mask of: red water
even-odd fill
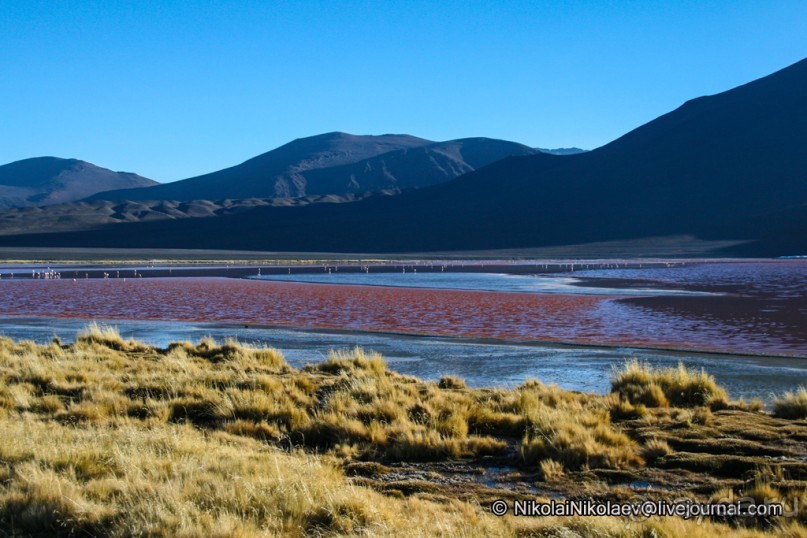
[[[766,353],[799,354],[805,351],[785,342],[771,341],[750,331],[746,334],[721,332],[720,326],[678,330],[662,318],[644,315],[642,309],[631,308],[614,297],[577,295],[519,293],[311,284],[200,277],[111,280],[34,280],[4,281],[0,287],[0,315],[33,316],[247,323],[294,327],[390,332],[425,335],[573,342],[588,344],[611,344],[722,351],[734,353]]]

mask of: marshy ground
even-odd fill
[[[358,349],[334,353],[327,361],[298,370],[291,369],[277,350],[255,348],[232,342],[179,342],[162,349],[123,339],[114,331],[91,326],[71,345],[0,341],[0,532],[9,535],[174,536],[337,535],[482,536],[804,536],[807,529],[807,391],[797,390],[776,400],[771,413],[764,412],[762,403],[734,401],[706,374],[679,369],[655,371],[639,363],[627,363],[613,378],[613,393],[604,396],[571,392],[533,380],[513,389],[471,389],[454,377],[430,383],[389,371],[381,357]],[[637,502],[649,499],[713,502],[743,499],[784,503],[789,517],[686,520],[655,517],[642,521],[612,517],[494,517],[491,502],[549,498]]]

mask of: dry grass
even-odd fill
[[[807,387],[801,386],[794,392],[786,392],[782,395],[774,399],[773,406],[773,415],[779,417],[789,419],[807,419]]]
[[[416,489],[406,495],[384,495],[343,474],[342,468],[386,468],[399,462],[506,459],[534,470],[544,480],[561,485],[594,468],[618,474],[642,469],[646,462],[677,455],[659,435],[659,427],[716,428],[721,419],[705,409],[652,411],[624,397],[572,393],[533,380],[513,390],[468,388],[460,380],[425,382],[388,371],[382,357],[357,349],[332,353],[325,362],[297,371],[290,368],[278,351],[227,341],[179,342],[162,351],[121,337],[112,329],[94,326],[82,332],[74,345],[39,345],[0,338],[0,530],[21,535],[198,536],[347,535],[434,536],[596,535],[601,536],[730,536],[764,536],[762,531],[736,529],[721,523],[667,519],[631,524],[616,518],[495,518],[474,499],[461,500]],[[795,536],[804,529],[779,522],[775,531]],[[642,429],[655,428],[653,437]]]
[[[438,387],[442,389],[463,389],[467,387],[464,381],[454,376],[443,376],[438,382]]]
[[[554,481],[559,479],[564,476],[564,468],[562,463],[549,459],[547,459],[540,462],[539,466],[542,478],[546,481]]]
[[[144,352],[153,351],[152,347],[140,343],[132,339],[124,340],[116,328],[97,324],[93,322],[78,333],[76,340],[77,344],[83,344],[90,345],[96,344],[111,349],[128,352]],[[60,345],[60,341],[56,340],[53,343]]]
[[[186,424],[279,442],[282,446],[305,447],[327,452],[350,446],[355,457],[429,461],[503,454],[509,443],[524,442],[526,460],[538,453],[536,442],[546,443],[546,457],[556,457],[572,468],[582,465],[623,466],[635,460],[631,442],[610,425],[609,416],[598,396],[572,394],[534,382],[513,390],[470,390],[459,380],[426,383],[388,371],[382,357],[359,349],[332,352],[327,361],[293,372],[277,350],[256,348],[230,341],[219,344],[208,338],[198,343],[178,342],[161,351],[122,338],[112,329],[94,326],[82,332],[74,345],[37,347],[29,343],[2,342],[0,408],[18,412],[35,412],[39,417],[67,424],[113,424],[141,421],[149,425],[165,423]],[[606,454],[612,446],[620,453]],[[567,424],[557,430],[555,422]]]
[[[713,377],[702,370],[697,372],[686,369],[681,362],[677,368],[655,369],[634,359],[626,363],[621,370],[615,371],[612,377],[612,391],[634,404],[640,404],[650,407],[666,407],[671,405],[678,407],[693,407],[707,405],[714,408],[725,408],[728,404],[728,395],[724,389],[718,386]]]
[[[442,506],[419,499],[390,501],[372,490],[350,485],[337,469],[317,457],[297,452],[285,453],[261,443],[218,432],[207,434],[189,426],[162,426],[146,429],[135,424],[98,426],[90,430],[57,424],[0,422],[0,452],[3,462],[4,485],[0,486],[0,528],[22,534],[141,536],[251,536],[337,534],[397,535],[399,529],[409,529],[408,534],[426,536],[435,523],[438,535],[470,535],[477,530],[501,536],[504,525],[471,506],[458,503]],[[409,514],[417,514],[425,518],[418,520]]]
[[[672,450],[666,441],[655,439],[651,439],[643,446],[640,452],[643,458],[648,462],[654,462],[660,458],[666,456],[672,452]]]

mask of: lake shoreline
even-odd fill
[[[153,319],[147,321],[170,323],[186,323],[203,324],[213,329],[233,329],[237,328],[261,330],[289,330],[320,335],[369,336],[383,336],[444,341],[449,342],[485,345],[499,345],[542,348],[555,347],[594,351],[621,349],[678,353],[683,356],[694,355],[708,355],[720,359],[764,359],[807,360],[807,354],[761,353],[748,352],[734,353],[716,350],[608,343],[594,344],[582,342],[555,340],[531,340],[467,337],[436,334],[423,334],[378,330],[362,330],[253,323],[225,322],[186,320],[165,320]],[[41,320],[82,320],[88,323],[96,322],[114,326],[116,323],[138,321],[133,319],[123,318],[101,318],[89,316],[35,316],[23,315],[17,316],[5,314],[0,319],[0,336],[5,335],[2,331],[2,318],[26,320],[34,318]]]
[[[272,326],[247,326],[229,323],[196,323],[140,320],[132,321],[97,318],[40,318],[0,316],[0,335],[48,345],[56,336],[61,342],[70,343],[92,321],[117,329],[125,337],[142,341],[159,348],[165,348],[170,342],[183,340],[197,342],[207,337],[223,342],[229,339],[248,344],[271,347],[279,350],[291,365],[301,368],[315,360],[323,360],[334,350],[350,350],[357,347],[382,353],[393,370],[428,380],[436,380],[445,375],[459,376],[467,380],[469,386],[478,388],[513,387],[532,379],[557,385],[568,391],[606,393],[613,370],[632,358],[657,367],[670,368],[682,364],[691,369],[711,373],[728,389],[732,397],[770,401],[772,394],[794,389],[807,374],[807,362],[802,358],[677,352],[665,350],[645,350],[628,347],[599,347],[529,342],[525,343],[438,336],[433,337],[353,331],[306,329]]]

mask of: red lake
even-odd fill
[[[662,297],[626,299],[619,295],[553,294],[280,282],[206,277],[48,280],[7,280],[0,282],[0,315],[86,318],[104,320],[151,320],[240,323],[288,327],[530,341],[569,342],[591,345],[618,345],[714,351],[747,354],[807,355],[804,337],[796,331],[775,332],[762,321],[755,326],[744,321],[738,329],[731,315],[701,315],[696,307],[718,299],[698,297]]]

